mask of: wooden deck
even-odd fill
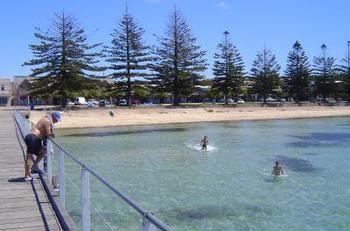
[[[18,142],[16,136],[16,132],[12,117],[12,112],[10,111],[0,110],[0,230],[31,230],[35,231],[46,230],[61,230],[52,208],[48,200],[40,180],[35,180],[26,182],[23,180],[24,170],[24,161],[21,147]]]

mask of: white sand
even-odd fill
[[[308,106],[260,107],[255,107],[241,107],[233,108],[219,107],[197,108],[176,108],[174,109],[158,107],[149,107],[132,109],[124,108],[110,109],[115,113],[115,117],[111,117],[108,112],[109,108],[103,109],[89,109],[68,111],[63,113],[62,121],[57,126],[57,128],[72,128],[101,127],[131,125],[161,124],[176,123],[198,122],[221,121],[256,120],[278,119],[301,118],[322,117],[345,116],[350,116],[350,107],[344,106],[327,107],[325,106]],[[46,113],[42,111],[35,111],[31,113],[31,121],[36,122]]]

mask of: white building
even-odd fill
[[[12,93],[12,86],[11,79],[6,79],[0,78],[0,106],[6,106],[11,105]]]

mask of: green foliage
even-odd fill
[[[275,55],[273,55],[271,51],[265,48],[260,52],[258,52],[256,60],[254,60],[252,70],[251,68],[252,77],[255,82],[253,89],[255,93],[262,95],[265,103],[266,103],[266,99],[268,95],[273,93],[273,91],[279,87],[279,73],[280,67],[277,62]]]
[[[200,50],[200,46],[196,45],[197,40],[192,36],[190,28],[176,7],[170,18],[170,22],[168,25],[166,33],[164,37],[158,37],[159,45],[154,49],[154,53],[157,57],[156,61],[153,63],[152,68],[156,75],[151,78],[152,85],[156,88],[158,92],[163,92],[172,93],[174,99],[172,104],[178,105],[181,97],[187,97],[194,92],[194,87],[203,77],[200,73],[206,69],[206,61],[204,58],[205,52]]]
[[[318,94],[322,94],[323,100],[325,102],[327,97],[334,93],[335,89],[335,79],[337,70],[336,65],[335,63],[336,59],[330,56],[327,56],[326,51],[327,47],[324,43],[321,46],[322,51],[322,55],[318,57],[314,57],[314,66],[313,73],[316,78],[316,88],[315,93]]]
[[[224,39],[223,43],[218,44],[218,53],[215,53],[214,58],[215,60],[213,69],[213,73],[215,77],[213,80],[213,90],[218,94],[223,93],[225,100],[225,104],[228,104],[228,98],[232,97],[236,97],[241,91],[241,86],[243,82],[244,70],[244,64],[241,56],[236,47],[230,42],[228,37],[229,33],[227,30],[224,34]]]
[[[137,99],[142,102],[142,101],[146,101],[148,98],[150,94],[150,90],[146,87],[141,85],[137,85],[137,87],[136,85],[133,91],[133,95],[135,99]]]
[[[301,100],[304,100],[308,98],[310,93],[309,83],[310,71],[310,66],[308,60],[308,58],[305,53],[300,43],[296,41],[293,46],[293,50],[289,52],[287,62],[287,67],[285,72],[287,79],[287,86],[289,91],[289,95],[295,99],[297,103]]]
[[[342,64],[340,65],[343,83],[343,85],[346,91],[348,101],[350,101],[350,41],[348,41],[347,44],[347,54],[345,58],[341,60],[342,62]]]
[[[134,79],[149,76],[147,70],[149,66],[149,63],[152,59],[149,52],[149,47],[141,40],[144,33],[144,30],[136,24],[132,16],[128,12],[126,7],[126,12],[121,20],[119,24],[119,28],[114,30],[112,43],[111,47],[105,49],[108,58],[105,60],[111,64],[109,68],[113,71],[112,76],[114,78],[126,82],[123,88],[125,91],[127,99],[127,104],[130,106],[133,88]]]
[[[86,36],[84,30],[79,27],[75,19],[62,13],[62,15],[55,14],[51,30],[43,33],[40,28],[36,28],[37,32],[33,34],[40,42],[36,45],[30,45],[34,58],[23,64],[26,65],[35,66],[32,70],[31,76],[37,76],[36,80],[31,86],[31,94],[34,96],[42,96],[46,97],[49,95],[55,98],[60,98],[62,106],[65,107],[66,99],[73,97],[76,92],[93,86],[86,84],[85,79],[90,77],[94,77],[93,72],[105,70],[94,65],[98,62],[94,58],[100,57],[100,53],[93,52],[89,53],[88,51],[93,50],[101,44],[88,45],[86,41]]]

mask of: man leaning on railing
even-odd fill
[[[61,112],[53,111],[39,120],[37,124],[34,127],[32,132],[26,135],[25,140],[26,145],[27,149],[25,161],[25,181],[33,180],[30,174],[30,169],[34,171],[38,170],[38,164],[42,158],[46,155],[47,150],[46,149],[47,138],[50,137],[54,138],[53,128],[53,124],[54,124],[61,120]],[[34,155],[37,157],[34,159]]]

